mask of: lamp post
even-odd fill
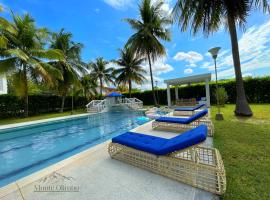
[[[155,84],[156,82],[156,86],[157,98],[157,102],[159,108],[159,103],[158,90],[158,81],[156,79]]]
[[[217,72],[217,66],[216,61],[218,54],[218,53],[221,48],[222,47],[215,47],[213,48],[208,51],[212,56],[212,57],[214,60],[215,69],[216,81],[216,97],[217,101],[218,113],[216,115],[215,119],[218,120],[222,120],[224,119],[222,114],[220,112],[219,96],[218,91],[218,87]]]

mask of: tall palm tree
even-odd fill
[[[96,80],[95,80],[88,74],[84,76],[83,76],[81,80],[82,91],[85,98],[89,100],[89,98],[97,95],[97,91],[96,89],[98,86]]]
[[[269,11],[269,5],[267,0],[239,0],[235,1],[223,0],[214,1],[204,0],[178,0],[174,8],[173,13],[174,17],[178,22],[181,27],[182,31],[185,31],[190,23],[194,35],[201,29],[207,37],[211,33],[217,31],[224,23],[228,28],[230,34],[234,67],[235,71],[237,95],[235,113],[237,115],[248,116],[252,116],[252,112],[249,106],[246,98],[242,76],[240,60],[238,43],[236,27],[238,24],[241,28],[245,25],[247,17],[252,10],[257,9],[262,9],[264,12]]]
[[[12,14],[13,22],[10,27],[7,23],[6,26],[0,26],[0,30],[1,38],[5,38],[5,42],[1,45],[0,56],[3,60],[0,60],[0,73],[13,73],[14,78],[14,82],[17,93],[20,97],[24,98],[25,105],[24,112],[24,116],[27,117],[28,115],[28,79],[45,82],[49,85],[52,85],[55,78],[61,79],[62,77],[59,71],[46,62],[45,63],[44,59],[55,60],[61,60],[63,57],[61,51],[54,49],[45,50],[44,47],[48,35],[46,29],[42,28],[36,28],[34,19],[30,15],[26,14],[22,16]]]
[[[91,62],[89,63],[89,67],[91,71],[90,74],[94,79],[99,80],[100,88],[100,96],[102,96],[103,84],[104,82],[108,84],[109,83],[113,83],[114,75],[114,68],[108,67],[106,66],[110,63],[107,61],[106,61],[101,57],[100,57],[96,59],[96,62]]]
[[[141,84],[145,79],[146,78],[142,75],[146,73],[146,72],[141,65],[144,61],[144,59],[138,57],[129,47],[125,47],[125,48],[120,50],[120,59],[115,61],[116,64],[120,66],[121,67],[115,70],[116,78],[116,83],[119,84],[128,84],[129,88],[129,95],[131,98],[132,82],[133,81],[138,84]]]
[[[159,40],[170,41],[170,32],[168,28],[167,28],[171,21],[168,17],[164,15],[164,13],[161,9],[163,2],[158,0],[156,4],[150,1],[152,0],[143,0],[139,6],[140,16],[140,20],[132,19],[125,19],[130,25],[135,32],[129,39],[126,45],[130,47],[134,52],[140,56],[148,59],[150,72],[152,91],[154,102],[157,106],[156,94],[155,96],[152,68],[152,62],[156,61],[158,57],[166,55],[166,51],[164,47]]]
[[[63,79],[62,80],[58,80],[58,90],[60,94],[62,97],[61,107],[60,112],[63,112],[64,109],[65,99],[69,90],[71,90],[72,86],[80,84],[80,74],[86,72],[84,66],[83,62],[81,60],[81,50],[84,46],[80,43],[76,43],[71,40],[72,38],[72,34],[68,32],[66,32],[62,28],[59,33],[53,33],[52,36],[52,40],[50,46],[52,48],[61,50],[65,58],[59,61],[52,62],[51,64],[60,71],[63,77]]]

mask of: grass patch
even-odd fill
[[[71,111],[65,111],[67,112],[59,113],[41,114],[42,115],[33,116],[26,118],[17,118],[1,119],[0,121],[0,125],[4,125],[18,123],[31,121],[38,120],[47,119],[51,118],[67,116],[71,115]],[[87,112],[83,109],[76,109],[78,110],[74,110],[73,114],[81,114]]]
[[[270,182],[270,104],[261,104],[259,105],[251,105],[254,115],[252,118],[245,118],[235,117],[233,112],[234,110],[234,105],[227,105],[222,110],[225,120],[223,121],[217,121],[213,120],[215,127],[214,144],[220,151],[225,165],[227,180],[227,191],[221,198],[225,200],[252,200],[256,199],[261,200],[270,200],[270,194],[269,190]],[[217,108],[213,107],[211,113],[214,119]]]

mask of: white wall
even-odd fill
[[[6,76],[4,75],[0,75],[0,94],[7,94],[7,83]]]

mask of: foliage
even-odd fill
[[[47,113],[58,112],[61,108],[61,102],[62,98],[58,96],[33,95],[29,95],[29,115],[38,115],[43,113]],[[23,115],[24,106],[24,101],[16,96],[12,95],[0,95],[0,117],[1,119],[14,117],[22,117]],[[85,106],[88,102],[84,97],[74,97],[74,108],[84,108]],[[66,99],[66,103],[64,109],[65,110],[71,110],[71,98],[69,95]]]
[[[251,78],[244,79],[244,86],[245,84],[247,98],[250,103],[270,103],[270,76],[265,77]],[[179,88],[179,98],[195,98],[199,99],[201,97],[205,97],[205,84],[192,84],[192,85]],[[236,103],[236,84],[235,80],[225,80],[219,82],[219,86],[224,87],[227,92],[228,96],[227,103]],[[132,93],[132,96],[137,98],[143,101],[145,105],[153,105],[154,103],[153,99],[151,95],[151,91],[143,91],[141,92]],[[161,105],[167,105],[167,94],[166,89],[158,89],[158,97]],[[210,86],[211,104],[216,103],[215,99],[215,95],[213,91],[215,91],[215,82],[210,82]],[[175,93],[174,88],[171,88],[171,97],[173,102],[175,99]]]
[[[47,30],[43,28],[37,28],[34,20],[30,15],[26,14],[22,16],[16,15],[13,14],[13,23],[11,23],[7,26],[0,26],[0,37],[5,39],[6,44],[1,47],[0,56],[4,59],[0,61],[0,73],[13,73],[13,83],[15,86],[14,88],[16,92],[20,97],[24,98],[25,104],[24,112],[25,116],[28,116],[28,86],[27,84],[29,79],[38,82],[43,82],[48,85],[52,86],[55,78],[62,79],[62,76],[58,70],[43,60],[59,60],[63,59],[62,52],[56,49],[47,49],[43,48],[48,37]],[[10,31],[10,27],[12,27],[12,31]]]
[[[140,18],[139,20],[135,19],[125,19],[131,27],[135,32],[129,39],[126,45],[134,52],[139,56],[143,58],[147,58],[149,63],[150,74],[152,90],[153,97],[155,105],[157,102],[154,90],[154,84],[153,79],[152,66],[151,62],[157,60],[161,56],[166,55],[166,49],[159,40],[170,41],[171,37],[170,35],[170,31],[167,26],[171,24],[171,20],[166,16],[162,10],[163,1],[156,1],[156,2],[149,0],[143,0],[139,6]]]
[[[97,81],[93,79],[90,75],[86,75],[81,78],[81,89],[78,91],[81,91],[84,97],[89,100],[90,99],[96,96],[97,96],[98,92],[97,91]]]
[[[123,84],[119,84],[116,89],[118,91],[122,93],[128,93],[129,91],[127,86]]]
[[[215,94],[216,102],[218,102],[220,106],[225,106],[226,103],[228,99],[228,95],[224,87],[219,87],[215,90]]]
[[[64,59],[57,61],[51,62],[51,66],[52,65],[61,72],[62,78],[63,79],[58,79],[56,80],[57,84],[57,88],[59,93],[62,97],[62,104],[60,112],[63,112],[65,100],[65,98],[68,92],[73,88],[70,87],[73,87],[79,84],[80,84],[80,73],[85,73],[85,68],[82,66],[84,65],[82,61],[80,56],[83,45],[80,43],[76,43],[71,40],[72,38],[72,34],[64,31],[64,29],[60,29],[62,30],[58,33],[53,33],[51,42],[50,47],[54,49],[58,49],[61,50],[62,54],[64,55]]]
[[[100,92],[100,96],[102,96],[102,90],[104,86],[104,82],[108,84],[110,83],[114,83],[113,79],[115,78],[114,71],[115,70],[111,67],[108,67],[109,62],[104,60],[104,58],[100,57],[98,58],[97,58],[95,62],[90,62],[88,66],[88,67],[90,71],[90,76],[93,77],[94,80],[99,80]]]
[[[134,82],[137,84],[141,84],[145,79],[146,78],[142,75],[146,73],[147,72],[143,69],[142,64],[144,61],[144,59],[139,58],[137,54],[132,51],[129,47],[124,47],[126,48],[120,50],[120,59],[116,60],[115,63],[121,68],[116,69],[115,71],[116,79],[116,83],[119,84],[128,84],[129,88],[129,95],[131,95],[132,86],[132,82]]]

